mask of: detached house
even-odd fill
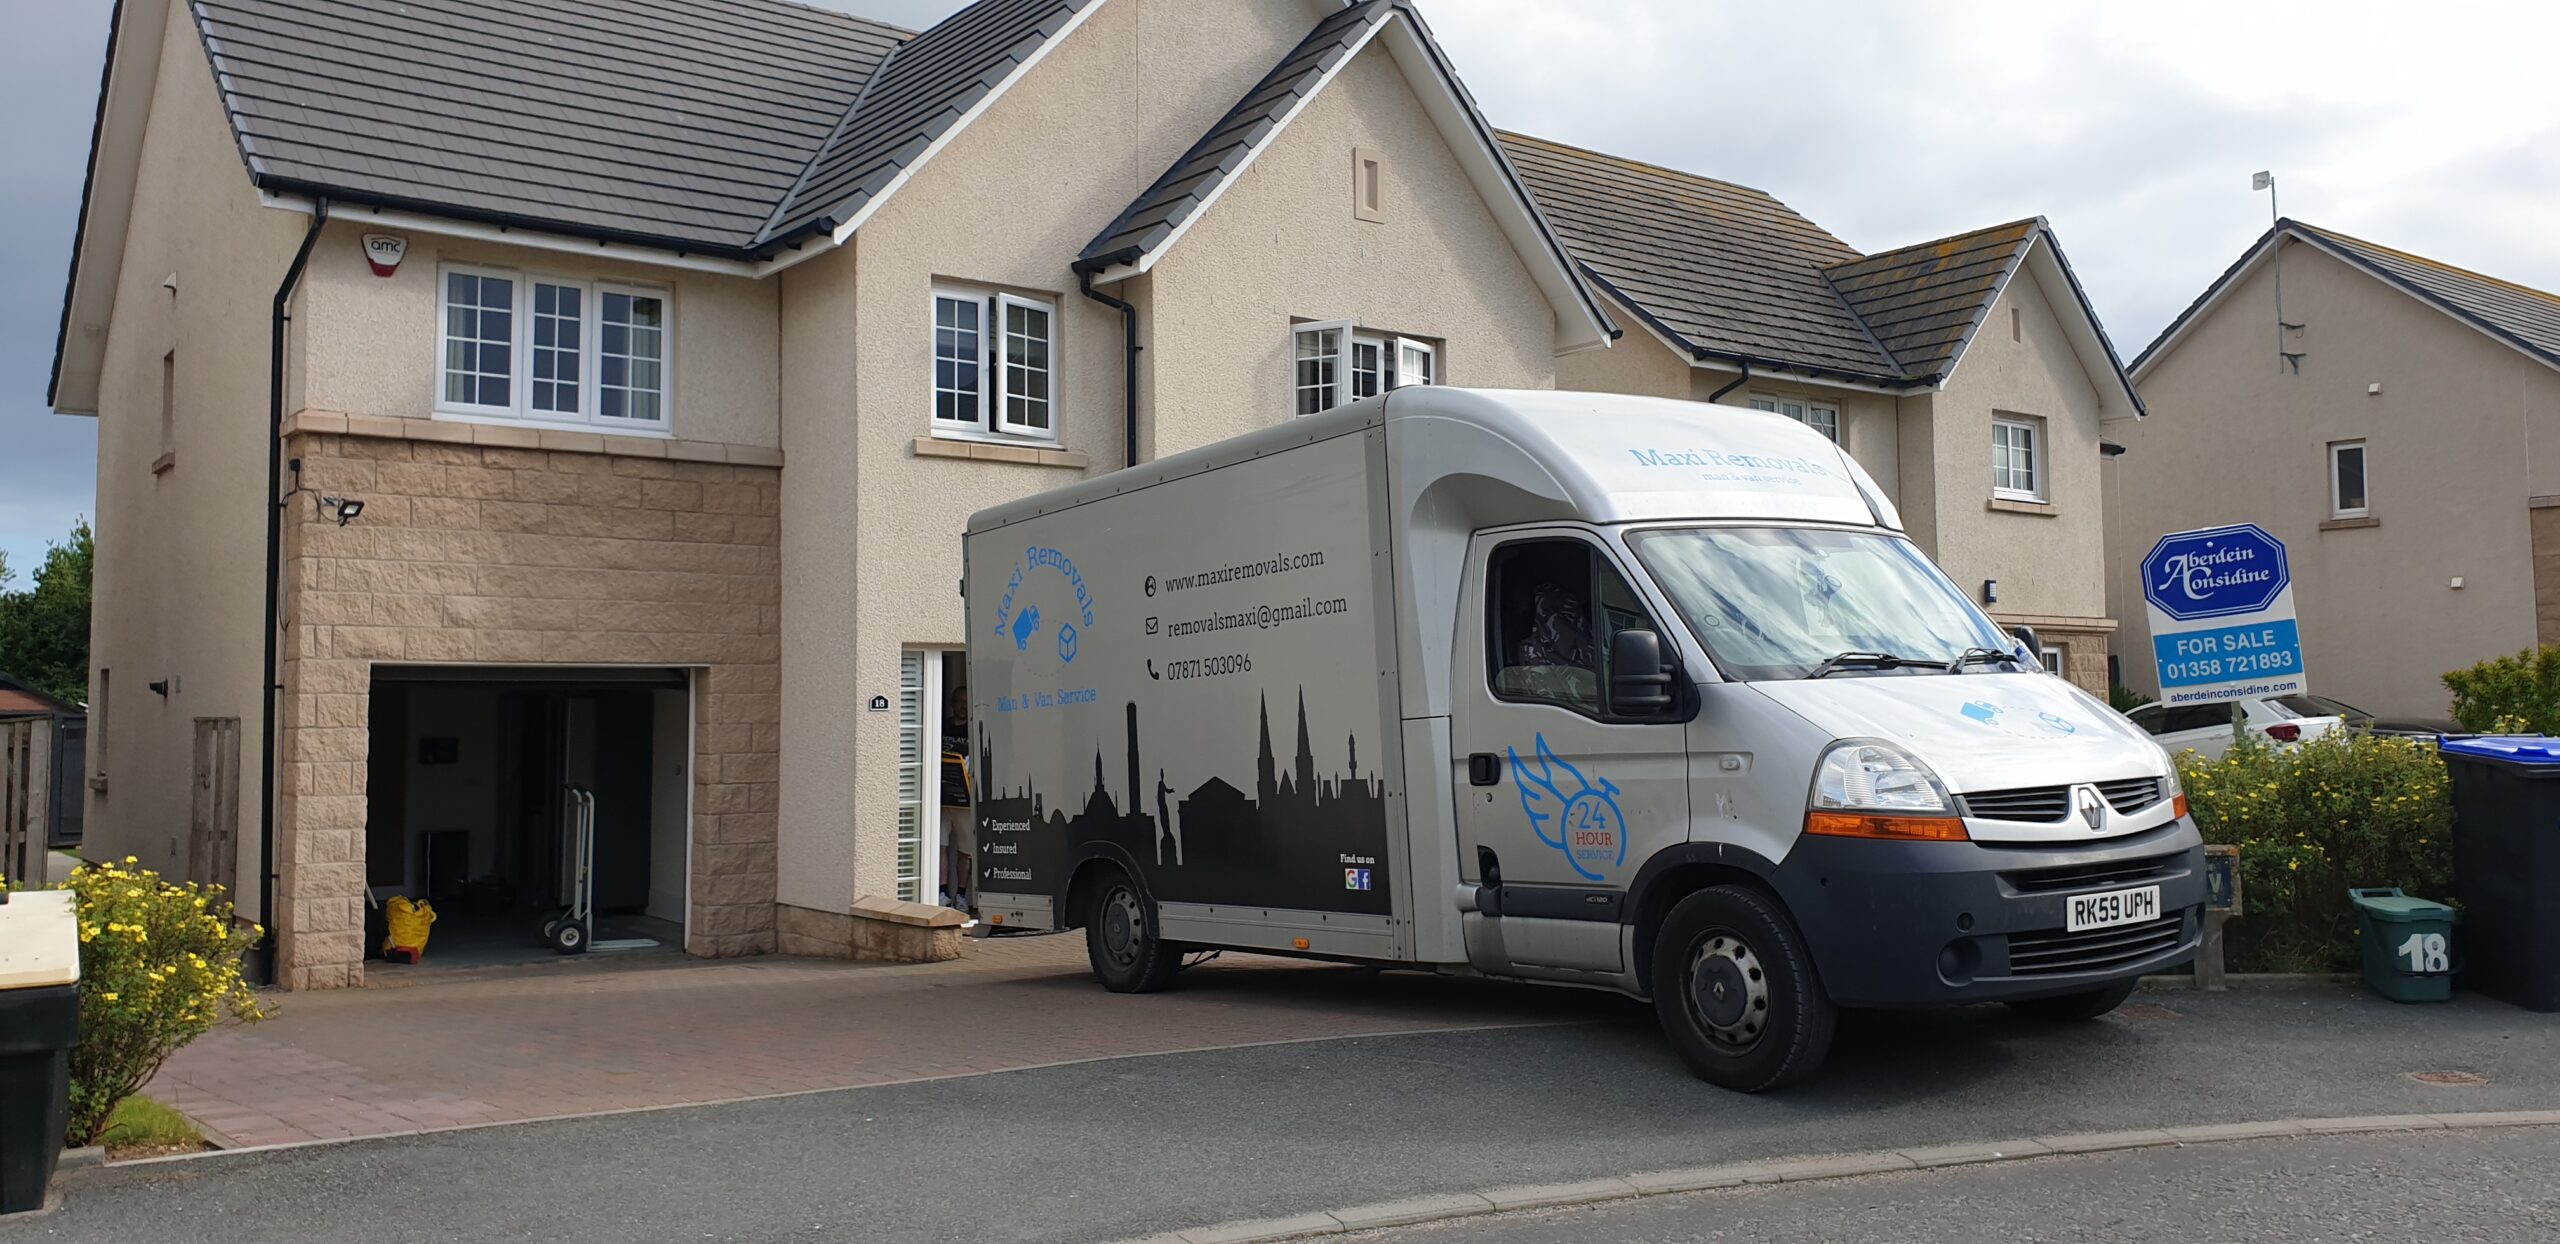
[[[1616,330],[1412,7],[1397,0],[982,0],[921,34],[780,0],[578,0],[529,8],[466,0],[120,0],[50,394],[56,410],[99,419],[98,554],[87,834],[94,848],[235,887],[245,913],[276,926],[278,979],[299,989],[360,981],[368,891],[444,898],[438,946],[529,943],[558,891],[574,808],[592,808],[597,898],[627,936],[679,942],[694,953],[850,952],[858,896],[933,898],[943,879],[933,803],[945,705],[965,677],[959,531],[975,509],[1406,383],[1539,388]],[[2071,506],[2076,467],[2056,470],[2054,505]]]
[[[2138,563],[2162,533],[2255,521],[2286,543],[2309,690],[2384,717],[2443,719],[2449,709],[2442,673],[2560,638],[2560,457],[2546,447],[2560,442],[2560,296],[2287,218],[2261,236],[2146,348],[2133,366],[2156,416],[2141,428],[2110,429],[2132,449],[2113,469],[2110,589],[2130,632],[2124,682],[2157,693]]]
[[[1506,149],[1627,334],[1613,349],[1559,357],[1558,388],[1650,394],[1786,413],[1839,442],[1893,495],[1913,538],[2000,621],[2036,628],[2050,668],[2104,695],[2113,621],[2101,559],[2105,534],[2101,423],[2141,417],[2143,407],[2047,222],[2033,218],[1866,256],[1762,191],[1518,134],[1502,135]]]

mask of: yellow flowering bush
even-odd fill
[[[2240,971],[2320,971],[2353,969],[2358,963],[2356,917],[2344,894],[2349,887],[2400,886],[2413,895],[2449,901],[2452,893],[2451,806],[2447,770],[2432,741],[2336,731],[2296,746],[2277,748],[2256,740],[2239,743],[2217,761],[2188,750],[2176,759],[2192,812],[2206,842],[2238,845],[2245,911],[2227,927],[2228,965]]]
[[[2552,733],[2560,730],[2560,645],[2546,645],[2443,674],[2441,680],[2451,693],[2451,713],[2464,730],[2476,733]]]
[[[243,977],[242,956],[264,931],[254,926],[236,929],[233,907],[220,887],[170,883],[129,856],[120,863],[84,864],[61,887],[74,892],[80,939],[79,1036],[70,1058],[70,1117],[65,1142],[74,1146],[96,1143],[116,1105],[139,1089],[175,1051],[228,1019],[255,1021],[265,1013]]]

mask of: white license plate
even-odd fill
[[[2160,889],[2157,885],[2072,896],[2067,900],[2068,906],[2066,932],[2076,932],[2156,919],[2161,916]]]

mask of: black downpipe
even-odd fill
[[[1752,379],[1751,361],[1747,358],[1739,359],[1740,373],[1736,379],[1714,391],[1707,399],[1707,404],[1713,404],[1719,399]]]
[[[1132,303],[1101,292],[1094,287],[1091,270],[1078,270],[1080,291],[1087,297],[1118,310],[1123,318],[1126,352],[1124,390],[1124,434],[1125,466],[1138,465],[1138,355],[1141,348],[1138,344],[1136,310]]]
[[[266,521],[262,736],[260,775],[260,830],[259,920],[266,930],[258,948],[258,977],[265,984],[275,984],[278,918],[273,908],[278,870],[275,857],[275,795],[278,736],[280,593],[282,515],[288,499],[282,496],[285,365],[290,302],[328,217],[329,199],[314,198],[309,227],[274,296],[271,323],[269,458],[266,495],[270,502]]]

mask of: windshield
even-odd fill
[[[1826,660],[1844,652],[1884,653],[1914,661],[1948,663],[1979,647],[2009,653],[2016,646],[1905,539],[1873,532],[1790,528],[1700,528],[1647,531],[1632,537],[1637,555],[1725,676],[1744,681],[1803,678]]]
[[[2351,722],[2370,721],[2372,715],[2341,702],[2318,696],[2304,694],[2273,697],[2273,701],[2285,711],[2297,717],[2337,716]]]

